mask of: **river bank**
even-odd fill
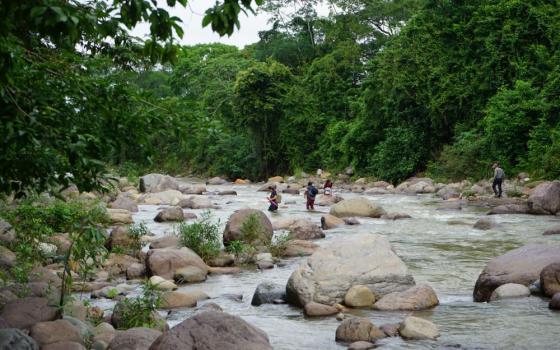
[[[417,284],[426,283],[435,289],[440,305],[425,311],[415,311],[414,315],[429,320],[438,326],[441,336],[436,340],[405,340],[399,337],[384,338],[375,342],[385,348],[525,348],[554,348],[556,341],[554,334],[560,322],[557,314],[548,309],[548,301],[540,297],[504,300],[488,303],[475,303],[472,296],[475,282],[488,261],[513,249],[529,243],[556,245],[560,242],[559,236],[543,236],[543,232],[558,223],[557,217],[520,214],[494,214],[492,228],[485,230],[472,227],[482,218],[487,218],[488,208],[512,203],[512,199],[466,198],[442,199],[434,194],[444,187],[429,193],[395,193],[373,194],[369,189],[378,187],[355,183],[348,186],[335,186],[335,195],[345,199],[364,197],[382,207],[386,212],[407,214],[411,218],[399,219],[357,217],[359,225],[343,225],[324,231],[325,238],[312,241],[322,247],[347,241],[354,236],[362,234],[380,234],[388,240],[407,267]],[[210,300],[200,301],[200,305],[211,302],[217,304],[227,313],[238,316],[264,331],[275,349],[343,349],[348,343],[335,341],[335,332],[340,323],[335,317],[310,318],[305,316],[301,308],[287,305],[266,304],[256,307],[251,305],[251,298],[257,286],[265,280],[284,286],[292,274],[307,257],[279,258],[274,263],[274,268],[261,270],[254,267],[243,267],[238,274],[209,274],[204,282],[179,285],[179,291],[190,292],[201,290],[209,296]],[[177,224],[172,222],[157,223],[153,220],[161,210],[176,204],[185,197],[197,196],[197,204],[183,211],[199,216],[209,208],[223,228],[232,214],[241,208],[266,209],[266,193],[257,191],[263,184],[239,184],[223,183],[215,186],[191,179],[174,179],[178,192],[158,192],[143,194],[123,183],[119,196],[128,198],[138,206],[138,211],[129,213],[131,222],[144,223],[155,237],[144,237],[146,242],[172,232]],[[331,206],[317,206],[315,212],[306,212],[302,193],[283,193],[283,203],[278,213],[266,213],[273,225],[296,218],[306,219],[317,225],[321,224],[321,217],[329,213]],[[369,308],[346,309],[346,315],[367,317],[376,325],[401,322],[412,311],[380,311]],[[194,308],[179,308],[160,312],[171,328],[199,312]],[[116,302],[108,298],[91,300],[109,315]],[[105,282],[114,285],[124,282],[138,287],[138,281],[124,279],[125,275]],[[280,192],[286,187],[295,188],[294,184],[278,183]],[[424,185],[418,181],[405,187],[415,186],[425,192]],[[127,292],[131,297],[138,293],[138,288]],[[360,194],[354,186],[365,187]],[[514,199],[519,206],[525,199]],[[274,230],[277,235],[285,230]],[[87,292],[82,298],[90,298]]]

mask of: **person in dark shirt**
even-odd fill
[[[308,182],[308,185],[304,195],[305,195],[306,199],[307,199],[306,204],[306,209],[309,210],[314,210],[314,204],[315,198],[318,192],[317,188],[314,187],[312,182]]]
[[[268,209],[269,211],[274,212],[277,210],[278,210],[278,198],[276,190],[273,186],[269,186],[268,188],[270,192],[270,194],[268,198],[267,198],[270,204],[269,208]]]
[[[503,169],[499,167],[499,163],[493,163],[492,167],[494,171],[494,177],[493,181],[492,188],[495,194],[495,197],[502,197],[502,183],[505,177],[505,173]]]

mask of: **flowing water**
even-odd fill
[[[348,236],[360,233],[377,233],[386,236],[406,264],[417,283],[428,283],[435,289],[441,304],[432,310],[413,313],[437,324],[442,336],[436,341],[405,341],[399,338],[387,338],[378,342],[383,349],[560,349],[560,313],[548,310],[548,303],[539,297],[533,297],[488,303],[473,303],[472,293],[476,279],[488,260],[527,243],[560,244],[560,237],[542,236],[543,231],[560,220],[554,217],[522,215],[496,215],[498,227],[485,232],[472,227],[476,220],[485,216],[485,211],[479,208],[469,207],[459,210],[437,210],[440,200],[430,195],[377,195],[367,197],[388,210],[408,213],[413,219],[392,221],[379,219],[359,218],[361,225],[342,227],[326,231],[326,239],[315,241],[319,246],[331,241],[343,240]],[[281,260],[280,266],[270,270],[260,271],[255,269],[247,270],[237,275],[210,275],[204,283],[180,286],[180,290],[202,289],[226,312],[239,316],[268,333],[273,349],[345,349],[345,344],[335,342],[335,331],[339,323],[334,317],[308,319],[304,317],[301,309],[285,305],[264,305],[256,307],[249,305],[256,286],[263,281],[270,281],[285,285],[290,275],[306,257]],[[229,189],[237,190],[238,196],[225,196],[209,195],[210,199],[222,208],[212,212],[224,226],[233,211],[247,207],[267,211],[266,193],[258,191],[255,185],[224,186],[207,186],[210,192]],[[283,203],[295,200],[295,204],[282,205],[278,213],[267,213],[272,220],[289,217],[310,218],[319,224],[321,215],[328,212],[328,207],[316,207],[316,213],[306,212],[303,197],[283,194]],[[160,206],[141,205],[134,217],[135,222],[145,222],[154,234],[161,235],[173,231],[173,225],[152,222]],[[409,312],[386,312],[371,310],[353,310],[353,314],[370,318],[377,325],[401,321]],[[191,316],[195,312],[191,309],[173,310],[168,316],[168,323],[172,326]],[[242,294],[242,301],[236,301],[224,294]],[[339,193],[346,199],[356,195],[351,193]],[[191,210],[199,215],[203,210]]]

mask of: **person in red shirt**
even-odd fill
[[[333,184],[331,180],[329,179],[328,178],[323,186],[325,196],[326,195],[332,195],[332,190]]]

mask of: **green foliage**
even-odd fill
[[[285,251],[286,251],[287,245],[290,239],[290,238],[289,234],[284,234],[282,235],[278,235],[274,236],[270,243],[267,247],[269,252],[271,253],[273,257],[282,257]]]
[[[241,234],[241,240],[249,245],[253,245],[259,242],[260,238],[266,235],[265,229],[261,223],[259,214],[254,213],[247,216],[243,222],[240,230]]]
[[[230,241],[228,245],[226,247],[226,251],[233,254],[237,257],[238,257],[242,254],[248,250],[247,244],[240,240],[233,240],[235,241]]]
[[[130,225],[128,229],[128,234],[131,239],[131,245],[130,247],[134,254],[139,254],[142,247],[141,242],[141,237],[144,236],[150,235],[151,233],[145,223],[135,223],[137,224]]]
[[[221,247],[221,237],[219,221],[215,222],[210,211],[206,211],[201,214],[201,218],[196,222],[191,224],[183,223],[180,224],[177,229],[177,234],[179,235],[182,245],[191,249],[199,255],[203,260],[208,261],[209,259],[218,255]]]
[[[385,139],[376,146],[375,151],[369,163],[370,168],[372,172],[381,178],[396,183],[405,179],[416,172],[419,168],[426,156],[426,150],[421,146],[421,132],[410,128],[400,127],[387,129]]]
[[[142,327],[162,329],[165,321],[157,318],[154,316],[161,305],[161,294],[156,287],[147,282],[142,284],[142,293],[137,297],[131,298],[127,298],[122,301],[122,322],[120,328],[124,330],[136,327]]]

